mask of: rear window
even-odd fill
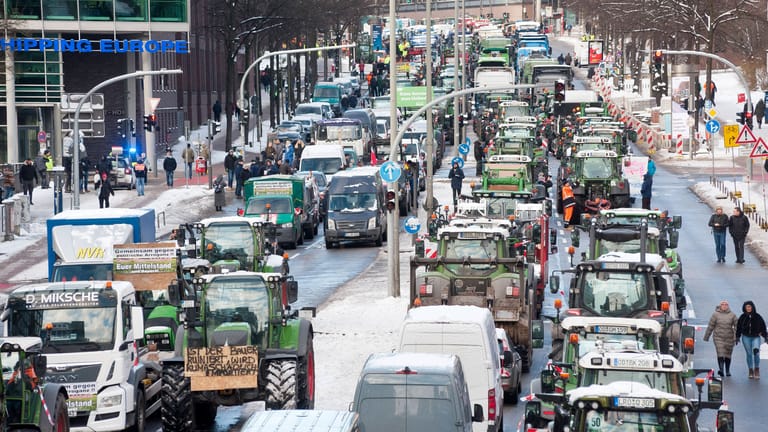
[[[298,105],[295,110],[295,115],[308,114],[315,114],[322,115],[322,110],[320,106],[314,106]]]

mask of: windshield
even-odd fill
[[[333,87],[316,87],[314,91],[313,98],[334,98],[338,99],[340,96],[340,88],[335,86]]]
[[[641,251],[640,239],[636,239],[620,242],[601,239],[598,244],[598,256],[608,253],[613,252],[640,253]],[[647,242],[646,251],[648,253],[658,253],[658,238],[649,238]]]
[[[269,213],[274,214],[282,214],[293,213],[290,197],[256,197],[250,199],[245,213],[253,215],[256,214],[265,214]],[[267,204],[269,204],[269,211],[267,208]]]
[[[586,414],[584,418],[585,427],[577,430],[592,432],[688,432],[687,419],[684,414],[676,415],[670,415],[660,412],[617,411],[613,410],[605,412],[590,410]]]
[[[313,114],[322,115],[322,110],[320,106],[312,106],[300,105],[296,107],[295,111],[295,115],[309,114]]]
[[[44,337],[44,326],[51,323],[53,327],[50,331],[50,343],[45,346],[44,351],[48,353],[71,352],[82,352],[112,350],[114,343],[114,331],[116,308],[112,307],[78,307],[54,309],[15,310],[11,317],[10,328],[10,336]]]
[[[205,302],[206,328],[209,341],[217,341],[215,335],[217,331],[223,334],[225,330],[221,326],[230,323],[247,323],[249,330],[246,340],[247,344],[261,344],[267,330],[269,314],[269,299],[266,285],[263,279],[258,277],[216,277],[206,288]]]
[[[74,265],[60,265],[54,267],[54,272],[53,281],[81,281],[104,280],[113,280],[113,262],[96,264],[85,263]]]
[[[584,370],[584,376],[581,385],[586,386],[594,384],[607,385],[619,381],[636,382],[646,384],[654,389],[665,392],[684,396],[684,390],[682,382],[682,378],[678,373],[643,370],[639,370],[593,369],[589,368]],[[612,359],[613,362],[619,362],[625,359]],[[650,359],[646,361],[653,363],[657,361]],[[640,358],[635,361],[645,361]],[[631,361],[632,359],[625,360]]]
[[[204,238],[202,257],[214,263],[220,260],[237,260],[240,264],[240,270],[249,270],[253,264],[254,250],[254,245],[258,240],[254,239],[254,232],[248,224],[244,223],[232,223],[230,224],[218,223],[207,226],[204,231],[203,240]]]
[[[515,210],[518,200],[511,198],[488,198],[488,216],[491,218],[502,218],[507,219],[511,215],[515,215]]]
[[[342,159],[330,157],[332,158],[302,158],[300,162],[300,169],[304,171],[314,170],[322,172],[327,175],[337,173],[342,167]]]
[[[328,140],[358,140],[362,138],[362,125],[346,125],[342,126],[338,125],[321,125],[317,131],[317,139],[325,141]]]
[[[495,240],[486,238],[480,239],[464,239],[454,238],[446,241],[446,249],[445,258],[461,258],[470,257],[476,259],[485,259],[489,260],[497,257],[497,245]],[[466,265],[462,264],[452,264],[447,266],[449,270],[458,275],[483,275],[492,268],[490,263]]]
[[[648,288],[646,275],[639,273],[615,272],[592,272],[584,274],[583,301],[583,306],[600,315],[611,316],[629,316],[637,311],[647,309],[648,301]]]
[[[612,174],[612,159],[608,158],[594,157],[589,158],[584,158],[582,164],[582,171],[583,177],[591,179],[609,179]]]
[[[373,104],[372,108],[375,109],[380,109],[389,108],[390,106],[390,101],[389,97],[383,98],[385,97],[378,97],[373,99]]]
[[[368,210],[375,211],[377,207],[376,193],[352,193],[350,194],[334,194],[329,197],[329,211],[350,212]]]

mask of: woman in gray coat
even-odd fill
[[[723,376],[725,368],[725,375],[731,376],[730,369],[732,352],[737,340],[736,337],[736,331],[738,320],[737,316],[730,310],[729,304],[726,300],[722,300],[716,308],[709,321],[709,323],[704,335],[704,341],[708,341],[711,335],[716,349],[718,361],[718,375]]]
[[[222,211],[225,204],[226,206],[225,197],[225,192],[226,182],[224,179],[223,175],[219,175],[216,179],[213,184],[214,188],[214,202],[216,211]]]

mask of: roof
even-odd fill
[[[293,432],[297,431],[310,432],[316,431],[329,432],[345,432],[351,430],[358,421],[358,414],[350,411],[310,410],[270,410],[255,412],[246,422],[241,430],[245,432]]]
[[[576,155],[577,158],[600,157],[609,158],[613,158],[617,157],[616,152],[609,150],[581,150]]]
[[[597,260],[605,262],[624,262],[641,263],[641,253],[611,252],[600,256]],[[653,254],[645,253],[645,263],[656,267],[658,271],[669,271],[666,267],[666,259],[657,254]],[[658,266],[663,264],[663,269],[660,269]]]
[[[452,306],[424,306],[411,309],[407,314],[405,322],[430,322],[453,323],[481,323],[485,321],[493,322],[490,311],[486,308],[482,308],[474,306],[461,306],[456,305]]]
[[[338,118],[320,120],[318,123],[319,126],[332,125],[362,125],[361,121],[357,119],[342,117]]]
[[[274,276],[279,278],[283,276],[279,273],[252,272],[239,270],[241,271],[229,272],[230,273],[207,274],[200,276],[206,279],[206,283],[208,283],[219,277],[251,277],[258,276],[262,278],[266,281],[270,277]]]
[[[659,335],[661,331],[661,325],[657,321],[648,319],[626,318],[604,317],[575,316],[564,318],[560,325],[563,329],[568,330],[580,328],[584,328],[598,326],[606,328],[623,326],[630,327],[640,330],[644,330],[652,332]]]
[[[657,371],[658,372],[679,373],[684,371],[684,365],[674,357],[668,354],[661,354],[657,352],[650,351],[636,352],[623,352],[611,351],[607,352],[591,351],[581,356],[579,362],[580,368],[596,369]],[[593,364],[593,359],[602,359],[603,361],[598,364]]]
[[[444,233],[454,233],[459,234],[464,233],[471,232],[475,233],[480,232],[493,235],[494,234],[499,235],[505,238],[509,235],[509,231],[505,228],[498,226],[490,227],[474,224],[470,226],[459,226],[451,225],[444,227],[440,229],[438,235],[442,235]]]
[[[367,176],[365,177],[373,176],[377,176],[379,173],[379,167],[367,166],[361,167],[355,167],[342,171],[341,171],[334,175],[334,178],[347,177],[360,177]]]
[[[49,218],[49,220],[62,220],[85,219],[108,219],[124,217],[142,216],[149,212],[154,212],[154,209],[146,208],[139,209],[131,208],[119,208],[111,207],[109,208],[90,209],[70,210],[66,210],[55,215]]]
[[[626,216],[639,216],[650,215],[652,214],[660,217],[664,211],[658,210],[650,210],[639,208],[613,208],[609,209],[600,211],[600,215],[608,216],[612,214],[617,217]]]
[[[105,290],[107,282],[111,282],[112,289],[118,292],[121,297],[134,292],[134,287],[130,282],[124,281],[75,281],[71,282],[48,282],[24,285],[15,289],[11,294],[16,295],[37,292],[42,292],[86,290]]]
[[[577,401],[583,398],[631,396],[637,398],[645,398],[664,399],[683,402],[688,402],[685,398],[681,396],[656,390],[642,383],[626,381],[617,381],[607,385],[593,385],[586,387],[579,387],[568,392],[569,404],[573,405]]]
[[[264,219],[258,216],[251,216],[247,217],[237,216],[223,216],[221,217],[217,217],[207,218],[200,221],[200,225],[201,224],[206,227],[212,224],[217,223],[242,223],[246,224],[251,225],[256,222],[265,222]]]
[[[416,353],[403,352],[401,353],[376,353],[369,356],[363,368],[363,373],[394,373],[407,367],[414,371],[422,373],[438,373],[442,372],[446,373],[451,372],[459,361],[457,356],[452,354]]]

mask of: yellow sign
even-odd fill
[[[739,134],[739,125],[735,124],[730,124],[728,125],[723,125],[722,129],[724,137],[724,146],[727,148],[737,147],[741,146],[737,143],[737,138]]]
[[[717,116],[718,112],[715,108],[710,108],[707,112],[710,118],[714,119]]]

